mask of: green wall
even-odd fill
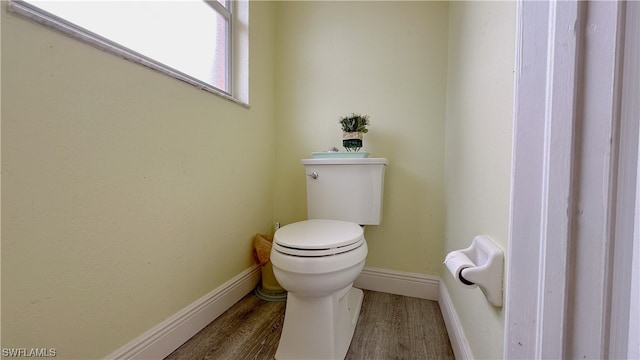
[[[501,310],[489,306],[479,290],[460,290],[441,266],[445,252],[467,246],[475,234],[486,233],[507,250],[515,16],[515,4],[507,2],[269,2],[255,1],[250,4],[250,110],[148,69],[102,52],[7,11],[2,3],[1,25],[2,35],[2,347],[56,346],[60,358],[102,358],[252,265],[252,234],[270,231],[274,220],[285,224],[306,218],[305,175],[299,160],[331,146],[342,145],[338,117],[355,111],[371,115],[371,122],[363,151],[390,159],[386,175],[383,223],[365,228],[370,251],[366,266],[444,277],[475,356],[479,358],[501,358],[504,321]]]
[[[275,219],[284,224],[306,219],[306,198],[305,175],[300,159],[311,157],[312,152],[325,150],[330,146],[342,147],[339,117],[356,111],[371,116],[370,131],[365,135],[363,151],[369,151],[372,157],[386,157],[389,161],[385,175],[384,212],[381,226],[367,226],[365,233],[370,248],[366,266],[437,275],[441,273],[444,231],[444,154],[447,57],[448,5],[442,2],[279,2],[277,6],[276,41],[276,158]]]
[[[56,347],[60,358],[102,358],[252,265],[252,237],[256,232],[271,232],[275,154],[274,147],[274,5],[263,2],[251,3],[250,74],[251,109],[246,108],[149,69],[113,56],[7,11],[5,2],[1,3],[2,58],[2,347]]]
[[[446,186],[446,234],[445,247],[447,252],[468,247],[475,235],[485,234],[500,246],[506,254],[509,224],[509,205],[510,183],[515,45],[515,2],[455,2],[450,5],[449,42],[449,60],[447,104],[445,178]],[[503,310],[489,304],[479,288],[468,290],[459,286],[446,271],[443,277],[460,319],[474,356],[479,359],[497,359],[502,357],[504,324]]]

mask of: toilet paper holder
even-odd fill
[[[502,250],[492,241],[487,237],[483,235],[479,235],[473,238],[472,245],[467,248],[450,252],[445,259],[445,264],[447,268],[458,282],[463,286],[469,288],[474,288],[478,285],[484,294],[492,305],[500,307],[503,303],[503,271],[504,255]]]

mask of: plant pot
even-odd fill
[[[343,147],[349,152],[354,151],[358,151],[362,148],[363,142],[363,132],[343,132]]]

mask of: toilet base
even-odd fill
[[[299,296],[294,293],[288,293],[283,329],[278,348],[275,355],[277,360],[296,359],[300,360],[313,359],[344,359],[349,348],[359,316],[363,298],[362,290],[354,288],[350,285],[339,291],[330,295],[321,297],[309,297]]]

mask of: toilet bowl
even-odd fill
[[[288,293],[283,328],[278,348],[275,355],[276,359],[344,359],[354,333],[364,293],[352,285],[363,268],[368,250],[361,225],[380,225],[382,217],[384,176],[387,158],[334,158],[329,159],[304,159],[300,162],[305,166],[307,190],[307,214],[310,220],[302,221],[284,226],[276,231],[270,257],[276,279]]]
[[[275,235],[271,255],[274,274],[281,286],[288,291],[283,329],[275,359],[344,359],[349,347],[357,322],[363,295],[362,291],[352,287],[353,282],[363,269],[367,253],[367,247],[362,228],[356,223],[337,220],[312,219],[287,225],[279,229]]]

